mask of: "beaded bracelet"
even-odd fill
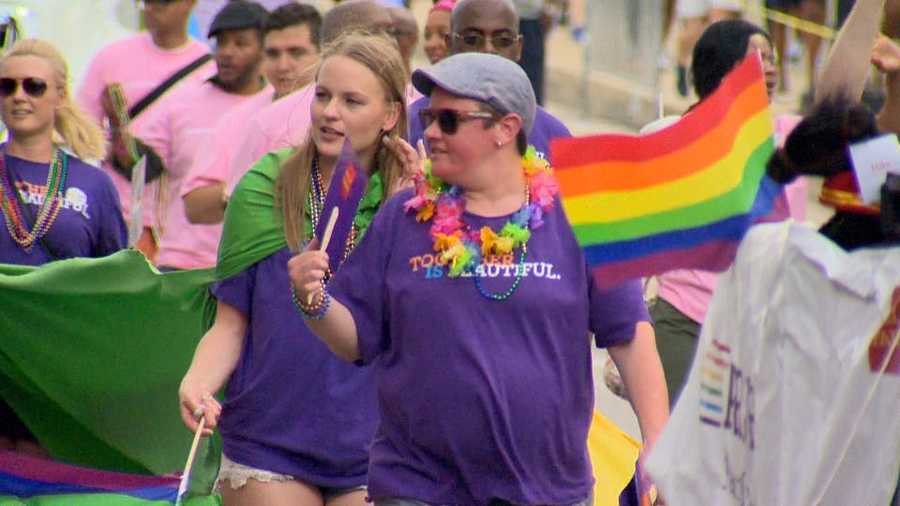
[[[300,313],[304,320],[320,320],[324,318],[330,306],[331,298],[330,294],[326,290],[324,280],[322,283],[322,295],[319,301],[313,305],[309,306],[300,301],[296,294],[295,288],[291,285],[291,300]]]

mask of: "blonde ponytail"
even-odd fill
[[[103,160],[106,156],[106,142],[102,131],[93,118],[70,100],[67,94],[63,102],[56,111],[55,129],[62,139],[64,144],[71,148],[75,155],[83,160]]]
[[[33,56],[41,58],[48,62],[56,73],[62,102],[56,111],[54,126],[55,133],[59,136],[61,143],[68,147],[80,158],[84,160],[103,160],[106,156],[106,144],[104,134],[96,121],[72,101],[69,83],[69,73],[67,64],[58,50],[49,42],[38,39],[26,39],[16,42],[10,51],[3,56],[3,60],[17,56]]]

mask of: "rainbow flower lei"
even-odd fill
[[[424,170],[414,178],[416,195],[403,204],[407,213],[415,211],[418,223],[433,220],[430,231],[434,251],[438,253],[440,261],[449,265],[449,277],[458,277],[463,273],[471,271],[487,257],[511,254],[514,249],[520,246],[524,248],[531,236],[531,231],[543,225],[543,215],[554,207],[554,198],[558,192],[558,184],[547,161],[539,156],[533,146],[529,146],[522,160],[522,165],[526,180],[526,203],[505,224],[498,233],[486,225],[477,231],[471,231],[463,221],[465,205],[461,189],[447,184],[432,174],[431,160],[426,160]]]

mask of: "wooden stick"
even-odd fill
[[[335,206],[331,212],[323,234],[323,238],[320,251],[326,251],[332,236],[335,225],[339,215],[339,207]],[[307,301],[307,305],[312,305],[314,298],[314,294],[309,294]]]
[[[179,486],[176,498],[176,506],[181,504],[183,495],[187,492],[190,480],[191,469],[195,458],[200,439],[205,428],[206,420],[205,416],[203,416],[195,433]]]

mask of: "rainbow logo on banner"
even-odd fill
[[[555,140],[551,148],[563,199],[563,207],[599,283],[604,286],[611,286],[623,281],[682,268],[722,271],[730,265],[740,240],[754,219],[769,212],[781,189],[765,176],[765,166],[774,149],[773,126],[761,64],[757,56],[750,56],[730,73],[715,92],[674,125],[653,134],[641,136],[605,135]]]

